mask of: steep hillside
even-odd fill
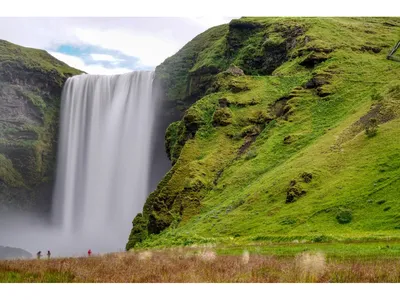
[[[165,146],[173,166],[147,200],[142,213],[135,217],[127,248],[166,245],[184,245],[209,242],[247,242],[263,240],[310,240],[314,241],[392,237],[400,237],[400,64],[385,57],[400,38],[400,18],[243,18],[226,25],[215,27],[198,36],[156,69],[157,77],[164,91],[164,98],[187,110],[180,121],[173,123],[167,128]]]
[[[56,135],[58,128],[58,117],[62,86],[68,77],[82,72],[72,68],[49,55],[46,51],[22,47],[0,39],[0,209],[6,210],[12,207],[27,209],[39,207],[43,209],[48,208],[52,187],[53,173],[55,165]]]

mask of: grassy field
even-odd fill
[[[162,282],[179,283],[188,282],[193,283],[200,282],[219,283],[228,282],[232,283],[259,282],[263,283],[292,282],[313,282],[317,283],[354,282],[400,282],[400,242],[375,242],[371,243],[278,243],[272,244],[258,243],[245,247],[230,247],[196,246],[149,250],[134,251],[78,258],[65,258],[0,261],[0,282],[37,282],[41,283],[74,282],[105,283],[110,282],[133,283],[158,283]]]

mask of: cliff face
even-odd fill
[[[59,109],[63,83],[70,76],[83,73],[57,60],[45,51],[22,47],[0,39],[0,209],[5,210],[13,208],[45,211],[49,208],[54,175]]]
[[[309,239],[318,241],[330,239],[398,236],[400,156],[400,122],[400,64],[385,58],[400,36],[400,18],[243,18],[227,24],[212,28],[195,38],[156,69],[157,82],[162,88],[162,99],[183,113],[181,119],[169,125],[165,138],[165,147],[173,166],[147,200],[142,213],[135,217],[127,248],[164,245],[185,245],[205,242]]]

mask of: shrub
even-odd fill
[[[251,150],[247,152],[245,156],[245,160],[249,160],[256,157],[257,156],[257,152],[255,150]]]
[[[388,89],[388,93],[392,98],[399,99],[400,97],[400,86],[399,82],[395,82],[390,85]]]
[[[352,220],[352,214],[350,210],[346,209],[345,210],[341,210],[337,213],[336,218],[339,224],[346,224],[351,222]]]
[[[374,101],[379,101],[383,100],[383,96],[375,89],[372,91],[371,98]]]
[[[377,134],[378,126],[378,122],[376,118],[371,118],[370,120],[369,118],[368,124],[366,126],[365,133],[369,138],[373,137]]]
[[[326,236],[322,235],[320,236],[314,237],[312,240],[312,242],[321,243],[319,242],[324,242],[328,241],[328,238]]]

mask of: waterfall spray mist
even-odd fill
[[[139,71],[125,74],[108,76],[92,75],[80,75],[69,78],[64,86],[61,101],[56,180],[53,197],[51,224],[27,212],[8,212],[0,217],[0,245],[5,245],[22,248],[34,253],[40,250],[44,251],[51,250],[53,256],[84,255],[90,247],[95,253],[123,250],[127,242],[133,219],[137,213],[141,211],[149,191],[149,179],[151,170],[152,138],[157,106],[153,91],[154,72],[146,71]]]

